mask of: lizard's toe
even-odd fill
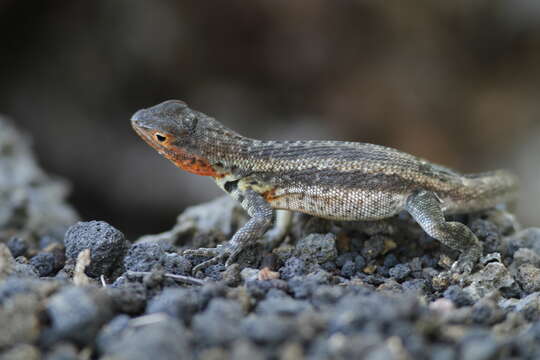
[[[192,269],[192,273],[195,274],[199,271],[200,271],[208,267],[216,264],[222,261],[225,255],[221,254],[216,256],[215,256],[210,259],[203,262],[197,265]]]
[[[215,248],[210,248],[190,249],[184,251],[184,255],[191,255],[196,256],[211,257],[210,259],[203,262],[197,265],[193,268],[192,272],[195,273],[208,267],[227,260],[225,265],[228,266],[232,264],[242,249],[238,247],[232,247],[227,244],[223,245],[219,245]]]
[[[217,248],[208,248],[190,249],[184,250],[183,255],[199,256],[204,257],[215,257],[219,255],[223,252],[219,247],[215,247]]]

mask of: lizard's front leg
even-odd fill
[[[215,248],[208,248],[192,249],[184,251],[184,255],[207,256],[212,256],[212,258],[198,265],[193,268],[193,273],[226,259],[226,266],[232,264],[238,255],[248,244],[261,238],[264,233],[270,225],[272,218],[272,208],[260,194],[250,189],[238,194],[238,198],[242,199],[241,204],[251,218],[245,225],[236,232],[229,242],[219,245]]]
[[[472,231],[464,224],[457,222],[447,222],[444,217],[441,207],[440,199],[432,192],[421,190],[409,196],[406,202],[406,209],[427,234],[438,240],[445,245],[462,253],[457,261],[452,267],[452,271],[460,273],[470,273],[475,263],[482,254],[482,245]]]

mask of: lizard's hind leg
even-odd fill
[[[470,229],[464,224],[457,222],[447,222],[441,209],[441,201],[433,192],[422,190],[411,194],[407,199],[405,208],[428,235],[438,240],[445,245],[462,253],[457,262],[453,264],[452,271],[460,273],[470,273],[475,263],[482,254],[482,245],[478,239]]]

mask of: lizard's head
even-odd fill
[[[169,100],[149,108],[139,110],[131,117],[131,125],[140,137],[161,154],[183,169],[199,175],[216,176],[212,167],[204,157],[201,151],[200,143],[204,135],[204,124],[211,120],[205,115],[189,108],[186,103],[178,100]]]

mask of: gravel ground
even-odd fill
[[[238,263],[226,269],[218,264],[198,274],[191,274],[192,267],[205,259],[181,256],[183,248],[213,246],[229,238],[246,219],[242,210],[227,196],[186,210],[171,231],[130,242],[118,228],[101,221],[77,222],[77,215],[64,200],[68,190],[64,182],[47,175],[36,166],[26,141],[5,121],[0,119],[0,350],[0,359],[303,359],[536,359],[540,358],[540,228],[522,229],[511,214],[500,209],[455,218],[469,225],[484,243],[484,256],[470,276],[449,276],[448,269],[458,254],[425,235],[407,215],[379,223],[332,222],[298,214],[284,244],[270,253],[257,246],[240,255]]]

